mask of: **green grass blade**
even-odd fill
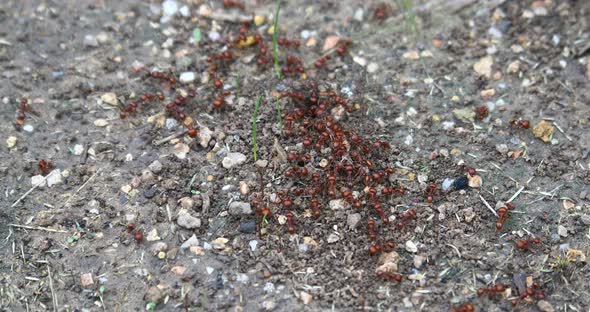
[[[281,80],[281,74],[278,57],[277,41],[278,25],[279,15],[281,3],[281,0],[277,0],[277,8],[274,19],[273,43],[273,51],[275,70],[277,74],[278,79]]]

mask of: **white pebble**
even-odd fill
[[[189,83],[195,80],[196,76],[194,72],[183,72],[180,76],[179,80],[183,83]]]

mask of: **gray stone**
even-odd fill
[[[246,202],[235,201],[231,203],[230,203],[228,211],[230,215],[249,215],[253,213],[252,209],[250,204]]]
[[[246,157],[243,153],[231,152],[233,153],[228,153],[226,157],[222,160],[222,164],[225,169],[231,169],[242,164],[246,161]]]
[[[194,235],[192,236],[181,245],[181,248],[182,250],[187,249],[194,246],[199,246],[199,241],[196,236],[196,235],[192,234]]]
[[[163,167],[163,166],[159,160],[156,160],[152,162],[148,167],[153,173],[158,174],[162,171]]]
[[[581,216],[581,221],[586,225],[590,225],[590,215],[586,214],[585,214]]]
[[[185,228],[189,229],[193,229],[198,228],[201,226],[201,219],[192,216],[184,209],[179,212],[177,220],[178,225]]]
[[[352,230],[356,229],[357,226],[361,219],[361,215],[359,213],[355,213],[353,214],[349,214],[347,217],[347,222],[348,228]]]

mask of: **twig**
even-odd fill
[[[455,250],[459,257],[460,258],[462,258],[462,256],[460,252],[457,247],[451,244],[445,244],[450,247],[451,247]]]
[[[67,233],[67,231],[41,227],[35,226],[30,226],[14,224],[7,224],[12,227],[27,229],[32,230],[37,230],[50,232],[61,233]]]
[[[11,205],[11,208],[15,207],[21,201],[25,198],[34,190],[46,181],[47,179],[51,174],[51,173],[43,177],[42,181],[41,181],[36,184],[30,189],[25,193]]]
[[[47,270],[49,281],[49,285],[51,292],[53,300],[52,299],[53,308],[54,312],[57,312],[58,310],[58,302],[53,285],[52,275],[51,274],[50,267],[51,266],[47,265]]]
[[[237,23],[251,22],[253,20],[253,16],[240,15],[223,13],[224,12],[212,12],[211,14],[207,15],[201,15],[201,16],[215,20],[219,20],[228,22]]]
[[[572,141],[572,140],[563,130],[555,121],[553,121],[553,125],[565,136],[567,140]]]
[[[526,187],[522,186],[507,202],[508,203],[512,202],[524,189]]]
[[[168,142],[174,139],[187,133],[188,131],[189,130],[186,130],[176,133],[164,138],[153,142],[154,145],[160,145],[164,143]]]
[[[480,198],[488,209],[494,214],[494,216],[498,217],[497,213],[484,198],[483,196],[479,195]]]

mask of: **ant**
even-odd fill
[[[518,126],[524,129],[529,129],[530,125],[530,124],[529,120],[524,120],[520,119],[522,120],[511,120],[510,123],[513,126]]]
[[[26,98],[22,98],[20,104],[20,108],[17,115],[16,119],[16,123],[23,126],[26,115],[24,114],[26,113],[28,109],[27,108],[28,101]]]
[[[53,168],[53,164],[51,162],[44,159],[41,159],[38,163],[38,167],[40,171],[43,175],[47,175],[51,170]]]
[[[465,304],[455,307],[450,310],[453,312],[473,312],[474,310],[474,305],[470,303],[466,303],[468,304]]]
[[[533,238],[531,239],[517,240],[516,239],[515,244],[518,249],[525,250],[529,250],[530,246],[533,245],[537,245],[541,243],[541,239],[539,238]]]
[[[506,203],[504,207],[500,207],[498,210],[498,220],[496,224],[496,228],[498,232],[499,231],[502,230],[504,222],[505,222],[507,218],[507,214],[508,210],[512,210],[516,207],[511,203]]]
[[[492,295],[497,294],[504,292],[506,288],[504,284],[499,283],[491,287],[483,287],[478,289],[477,292],[477,296],[481,296],[485,294],[487,294],[491,297]]]

